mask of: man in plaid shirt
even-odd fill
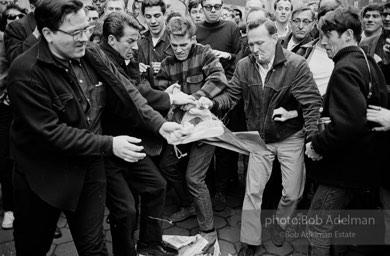
[[[197,44],[195,35],[196,27],[192,22],[190,18],[184,17],[174,17],[168,22],[167,29],[170,39],[171,46],[174,52],[174,56],[169,56],[162,62],[160,71],[156,77],[155,82],[156,87],[163,90],[172,84],[177,83],[181,86],[181,90],[185,93],[192,95],[195,99],[205,103],[204,106],[211,108],[212,111],[229,107],[223,97],[215,97],[221,94],[228,85],[223,68],[218,58],[212,51],[210,47]],[[196,142],[180,146],[180,150],[188,152],[189,156],[185,173],[179,169],[179,162],[181,162],[176,156],[173,148],[170,144],[164,151],[161,157],[160,167],[163,175],[176,191],[181,200],[181,209],[170,217],[173,222],[181,221],[196,214],[200,228],[200,234],[209,241],[209,246],[213,245],[217,237],[217,233],[214,227],[213,211],[209,192],[205,182],[206,173],[210,164],[215,150],[214,146]],[[193,105],[187,105],[177,111],[181,114],[195,106]]]

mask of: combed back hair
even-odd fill
[[[174,17],[182,17],[182,14],[178,12],[171,12],[167,15],[166,19],[166,23],[167,23]]]
[[[325,35],[329,34],[333,30],[337,32],[339,36],[347,30],[350,29],[353,31],[354,37],[357,42],[360,42],[362,30],[362,26],[358,12],[355,8],[350,8],[352,7],[346,8],[340,7],[335,10],[327,13],[320,19],[319,23],[319,27]]]
[[[170,19],[167,25],[167,31],[169,35],[183,36],[188,35],[190,38],[195,35],[196,31],[196,27],[194,23],[192,21],[190,17],[186,16],[187,17],[179,16],[175,16]]]
[[[202,0],[190,0],[189,4],[188,5],[188,9],[190,13],[192,9],[197,8],[198,8],[199,5],[203,6],[202,5]]]
[[[315,14],[311,9],[310,7],[306,6],[300,6],[298,7],[292,11],[291,18],[292,20],[294,17],[294,16],[306,11],[310,11],[312,18],[312,20],[315,20]]]
[[[274,22],[267,18],[260,18],[255,20],[248,22],[247,25],[247,32],[249,32],[249,31],[259,27],[262,25],[264,25],[269,34],[272,35],[277,34],[277,28]]]
[[[385,9],[390,9],[390,2],[388,2],[384,4],[383,7]]]
[[[126,4],[125,0],[106,0],[103,5],[102,7],[105,9],[107,5],[108,2],[122,2],[125,10],[126,8]]]
[[[83,9],[83,3],[78,0],[38,0],[34,15],[39,32],[42,33],[42,29],[46,27],[53,31],[57,31],[64,21],[65,16],[72,13],[76,13],[82,9]]]
[[[342,6],[342,1],[340,0],[325,1],[325,3],[322,2],[325,0],[320,0],[318,4],[319,9],[322,5],[326,6],[324,5],[336,6],[336,8]]]
[[[247,14],[246,15],[245,20],[247,20],[248,15],[254,12],[260,11],[264,13],[265,17],[272,20],[273,19],[272,14],[265,9],[260,7],[256,7],[258,6],[250,8]]]
[[[293,10],[293,6],[291,2],[291,0],[276,0],[274,3],[274,10],[276,10],[277,6],[277,4],[281,1],[288,1],[290,3],[291,7],[291,12]]]
[[[143,28],[139,23],[134,17],[124,13],[117,12],[113,12],[108,15],[104,21],[103,28],[103,41],[107,42],[110,35],[114,36],[118,41],[124,36],[124,31],[125,25],[127,25],[131,27],[140,31]]]
[[[324,5],[322,6],[318,9],[317,21],[318,20],[320,20],[324,15],[325,17],[325,14],[331,11],[333,11],[339,7],[340,6],[334,5]]]
[[[165,14],[167,9],[166,4],[163,0],[144,0],[141,5],[141,11],[144,16],[145,12],[145,9],[148,7],[160,6],[161,8],[162,13]]]
[[[372,3],[368,5],[362,9],[362,18],[364,18],[365,14],[369,11],[375,11],[379,12],[380,15],[383,11],[384,10],[383,5],[376,3]]]

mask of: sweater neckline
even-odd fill
[[[210,23],[206,21],[204,21],[204,26],[206,27],[210,27],[210,28],[219,26],[222,22],[221,18],[220,20],[216,21],[218,22]]]
[[[360,52],[359,47],[357,46],[348,46],[346,47],[341,49],[337,52],[333,58],[333,61],[336,62],[338,61],[345,55],[352,52]]]

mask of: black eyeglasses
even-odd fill
[[[15,20],[16,18],[20,18],[19,19],[25,16],[24,14],[16,14],[18,15],[7,14],[6,17],[8,20]]]
[[[82,37],[85,32],[86,35],[88,39],[92,34],[94,30],[94,25],[90,26],[89,26],[84,29],[82,29],[71,32],[64,31],[60,29],[57,29],[57,31],[59,31],[73,37],[74,42],[75,41],[79,41]]]
[[[107,0],[92,0],[93,3],[98,3],[96,2],[103,3]]]
[[[202,7],[208,11],[211,11],[213,7],[215,10],[221,10],[222,6],[222,4],[219,4],[215,5],[206,5]]]
[[[387,18],[390,14],[390,12],[382,12],[381,15],[385,18]]]

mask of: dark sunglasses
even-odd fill
[[[381,15],[386,18],[386,17],[390,15],[390,12],[382,12]]]
[[[15,15],[10,14],[6,15],[6,18],[9,20],[15,20],[16,18],[20,18],[19,19],[25,16],[24,14],[19,14]]]
[[[219,4],[215,5],[206,5],[202,7],[208,11],[211,11],[213,7],[215,10],[220,10],[222,8],[222,4]]]

